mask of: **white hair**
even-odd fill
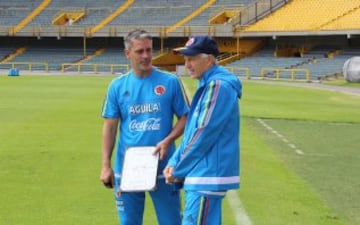
[[[203,53],[201,53],[200,56],[202,58],[206,58],[210,57],[215,65],[216,64],[218,63],[216,57],[214,55]]]

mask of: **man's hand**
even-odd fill
[[[174,178],[173,173],[174,168],[172,167],[167,166],[163,171],[163,175],[165,176],[165,180],[167,184],[173,184],[175,180],[175,176]]]
[[[161,160],[165,158],[167,156],[169,147],[170,144],[165,140],[163,140],[161,141],[157,144],[153,153],[154,156],[155,154],[159,153],[159,159]]]
[[[100,179],[104,185],[105,187],[109,188],[113,188],[114,186],[114,173],[111,167],[103,167],[101,171]]]

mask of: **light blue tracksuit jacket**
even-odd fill
[[[194,191],[225,191],[231,189],[237,189],[240,185],[240,157],[239,128],[240,124],[239,107],[239,102],[242,92],[242,86],[240,80],[223,67],[216,65],[206,71],[199,83],[199,86],[192,100],[187,122],[181,143],[175,153],[168,162],[168,166],[174,167],[174,177],[184,179],[184,189]]]

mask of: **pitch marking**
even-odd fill
[[[234,217],[235,215],[236,225],[252,225],[252,222],[248,216],[244,207],[243,206],[241,201],[236,191],[234,190],[229,190],[227,193],[227,199],[233,212]]]
[[[292,149],[293,149],[296,154],[300,155],[304,155],[304,152],[300,149],[294,144],[289,142],[285,137],[273,128],[267,124],[266,124],[264,120],[260,119],[257,119],[258,122],[264,127],[274,134],[285,143]]]

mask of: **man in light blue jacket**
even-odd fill
[[[184,47],[174,49],[175,53],[183,54],[185,61],[185,65],[189,72],[191,77],[199,80],[198,88],[193,98],[181,143],[177,150],[171,158],[163,172],[168,184],[176,182],[183,184],[185,192],[185,206],[181,225],[221,225],[221,209],[222,201],[228,189],[238,189],[240,185],[240,146],[239,139],[240,121],[239,102],[242,92],[242,86],[240,80],[223,67],[217,65],[216,57],[220,54],[216,43],[210,36],[196,36],[189,39]]]

